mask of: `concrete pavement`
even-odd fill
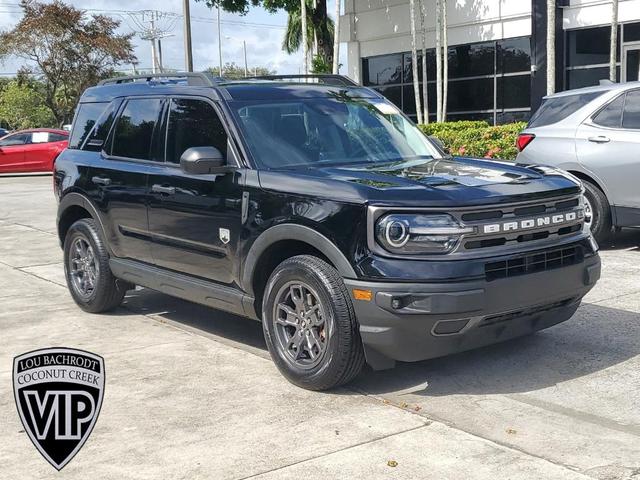
[[[55,230],[55,208],[50,177],[0,177],[0,420],[4,436],[0,442],[0,478],[213,478],[217,479],[266,478],[515,478],[554,478],[640,479],[640,232],[625,232],[603,250],[603,278],[571,321],[530,337],[445,358],[401,366],[386,372],[365,371],[352,385],[331,393],[311,393],[286,383],[269,360],[258,323],[145,290],[133,291],[119,311],[108,315],[88,315],[77,308],[66,291]],[[80,347],[104,356],[106,365],[106,388],[102,411],[92,435],[78,454],[61,472],[56,472],[31,445],[18,418],[11,386],[12,358],[20,353],[48,346]]]

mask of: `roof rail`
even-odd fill
[[[176,80],[186,79],[188,86],[216,86],[218,82],[216,78],[209,74],[202,72],[177,72],[175,73],[158,73],[138,75],[115,77],[103,80],[98,83],[98,85],[109,85],[131,83],[138,81],[144,81],[149,82],[155,79],[165,79],[169,81]]]
[[[290,74],[288,75],[264,75],[249,77],[246,79],[261,80],[272,80],[281,81],[298,80],[305,83],[316,83],[335,86],[358,86],[358,84],[346,76],[334,74]]]

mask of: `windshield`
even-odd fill
[[[350,98],[345,95],[336,94],[329,97],[300,99],[280,101],[235,102],[231,104],[252,154],[260,167],[271,169],[365,163],[385,163],[399,160],[430,159],[442,156],[417,127],[403,116],[395,106],[381,99]]]

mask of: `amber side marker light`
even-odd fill
[[[372,299],[372,291],[368,290],[357,289],[353,289],[353,294],[355,299],[358,300],[367,301],[371,301]]]

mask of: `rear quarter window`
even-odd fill
[[[73,124],[69,142],[68,148],[73,149],[79,149],[82,145],[103,112],[109,103],[83,103],[79,104]]]
[[[532,117],[528,124],[528,128],[540,127],[560,122],[606,92],[592,92],[587,93],[557,97],[545,99],[540,107]]]

